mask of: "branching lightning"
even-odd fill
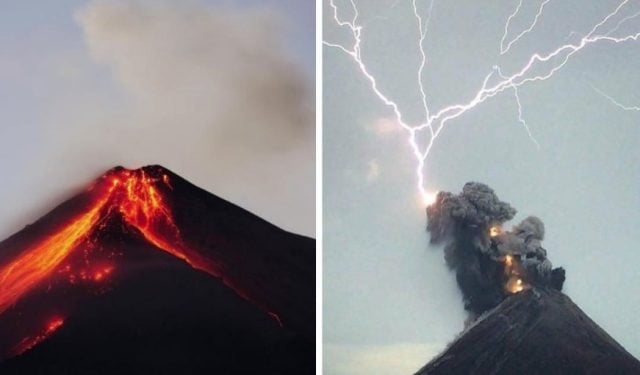
[[[532,31],[535,27],[539,19],[543,12],[545,5],[551,0],[546,0],[542,2],[537,12],[533,21],[529,27],[520,33],[512,40],[505,46],[505,42],[507,37],[509,27],[512,20],[520,11],[524,0],[520,0],[514,12],[509,16],[505,25],[504,32],[503,36],[500,43],[500,54],[503,55],[507,53],[510,49],[513,44],[515,43],[525,35]]]
[[[431,109],[423,82],[424,70],[427,64],[427,55],[424,45],[433,8],[433,0],[430,2],[426,19],[422,16],[416,0],[410,0],[417,26],[417,46],[420,56],[420,64],[417,69],[417,85],[419,89],[425,121],[417,124],[410,124],[405,121],[398,104],[380,89],[377,80],[371,73],[362,58],[361,47],[364,27],[359,22],[359,12],[355,0],[348,0],[353,15],[350,19],[344,16],[343,10],[336,5],[336,0],[329,0],[333,19],[338,27],[347,29],[352,39],[351,45],[323,41],[324,45],[334,48],[351,57],[356,64],[378,99],[393,111],[396,121],[408,134],[408,142],[417,162],[416,171],[417,185],[425,204],[430,204],[436,195],[425,186],[425,165],[436,140],[448,122],[461,116],[491,98],[507,90],[512,90],[518,109],[518,121],[522,124],[533,143],[539,147],[522,115],[522,104],[518,91],[524,84],[547,80],[564,67],[571,57],[586,47],[598,43],[612,43],[616,44],[638,40],[640,33],[632,33],[619,36],[612,36],[623,24],[639,15],[640,12],[620,19],[607,32],[599,31],[619,17],[631,0],[624,0],[577,41],[560,45],[549,52],[535,51],[518,70],[506,74],[497,66],[492,67],[473,96],[437,110]],[[507,17],[500,45],[500,56],[508,53],[512,45],[534,30],[543,14],[544,8],[551,0],[542,1],[535,16],[529,26],[507,42],[511,22],[521,10],[523,1],[519,0],[515,10]],[[621,108],[627,110],[640,110],[638,107],[629,107],[622,105],[609,96],[596,89],[602,95]],[[424,131],[428,132],[426,146],[421,147],[417,138]]]

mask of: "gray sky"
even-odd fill
[[[520,212],[512,224],[533,213],[545,222],[547,232],[544,244],[554,265],[567,268],[565,291],[581,308],[633,354],[640,357],[637,332],[640,327],[640,280],[637,224],[640,220],[638,186],[640,182],[640,111],[623,111],[592,89],[591,84],[627,106],[640,106],[640,75],[634,62],[640,60],[640,42],[592,44],[577,53],[551,79],[522,86],[519,90],[523,116],[540,146],[539,150],[519,122],[513,91],[505,91],[449,123],[436,141],[425,167],[427,189],[459,192],[466,181],[485,182]],[[428,247],[425,212],[416,187],[415,160],[408,145],[406,132],[394,125],[393,112],[376,97],[351,57],[334,48],[324,47],[323,96],[324,210],[324,367],[327,374],[360,374],[412,373],[443,349],[462,330],[465,314],[454,276],[446,269],[441,248]],[[499,64],[506,73],[516,71],[534,51],[548,52],[565,43],[576,41],[623,1],[549,1],[536,27],[500,57],[500,43],[507,18],[515,10],[518,0],[490,2],[436,0],[424,46],[428,57],[423,80],[432,109],[471,99],[494,64]],[[363,31],[362,56],[383,91],[397,102],[409,123],[419,122],[421,106],[416,78],[419,61],[417,24],[408,1],[358,2]],[[348,29],[336,27],[328,0],[324,1],[324,40],[351,46]],[[510,25],[510,39],[530,25],[541,1],[524,2],[526,6]],[[640,32],[640,17],[623,24],[616,35]],[[610,25],[640,10],[637,2],[631,2]],[[418,8],[426,18],[429,1],[418,0]],[[335,2],[345,12],[351,11],[344,0]]]
[[[0,215],[0,239],[20,229],[109,168],[119,164],[133,168],[148,164],[161,164],[206,189],[245,208],[286,229],[313,236],[315,231],[315,142],[314,138],[315,6],[311,1],[278,0],[208,1],[74,1],[59,2],[14,1],[3,4],[0,19],[0,170],[4,176],[0,194],[3,209]]]

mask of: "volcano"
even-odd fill
[[[148,166],[135,170],[115,167],[97,179],[84,191],[63,203],[37,221],[0,243],[0,373],[112,374],[141,373],[167,374],[232,373],[301,374],[315,372],[315,240],[287,232],[241,208],[201,189],[161,166]]]
[[[434,203],[426,208],[428,229],[431,244],[444,244],[445,263],[455,274],[468,316],[465,329],[444,352],[418,371],[419,375],[448,374],[640,374],[640,363],[575,305],[562,291],[567,273],[563,267],[554,268],[542,243],[546,230],[543,222],[538,216],[529,216],[507,230],[503,225],[515,217],[517,210],[508,203],[500,200],[494,190],[485,184],[471,181],[465,184],[460,193],[439,192]]]
[[[481,316],[470,326],[442,353],[416,373],[417,375],[456,374],[640,374],[640,362],[635,358],[594,322],[567,296],[552,288],[532,288],[512,295],[497,306]]]

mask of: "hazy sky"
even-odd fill
[[[0,238],[6,237],[38,217],[109,168],[118,165],[135,168],[148,164],[161,164],[202,187],[245,208],[286,229],[313,236],[315,231],[315,142],[314,138],[315,6],[311,0],[177,1],[115,1],[4,2],[0,16],[0,167],[3,177],[0,189]]]
[[[567,268],[565,291],[582,309],[633,354],[640,358],[640,294],[639,209],[640,111],[624,111],[593,90],[592,85],[628,106],[640,106],[640,76],[636,62],[640,60],[640,41],[622,44],[602,43],[589,46],[576,54],[553,78],[519,88],[523,116],[541,147],[537,148],[519,122],[513,91],[506,91],[451,122],[437,140],[426,166],[427,189],[459,192],[466,181],[479,181],[491,185],[502,200],[510,202],[519,212],[512,225],[531,214],[539,216],[547,225],[544,245],[553,264]],[[407,142],[407,134],[394,124],[392,112],[377,98],[351,58],[335,48],[324,47],[324,171],[324,367],[327,374],[363,374],[412,373],[443,349],[462,330],[465,314],[453,274],[446,269],[441,249],[428,246],[425,212],[416,187],[415,162]],[[425,45],[428,61],[423,80],[432,109],[471,99],[494,64],[499,64],[506,73],[516,71],[534,51],[549,52],[564,43],[576,41],[623,1],[550,1],[532,32],[513,45],[507,55],[500,57],[500,42],[507,19],[519,2],[515,0],[487,2],[435,0]],[[417,24],[408,0],[359,2],[362,30],[362,55],[379,84],[380,89],[396,100],[409,122],[420,121],[421,107],[416,80],[419,61]],[[324,4],[324,40],[351,46],[348,29],[335,26],[328,0]],[[529,27],[541,1],[526,1],[521,13],[512,20],[510,38]],[[625,22],[616,35],[640,31],[640,18]],[[632,1],[609,26],[639,11],[638,3]],[[417,5],[425,19],[430,2],[418,0]],[[350,12],[349,1],[335,1],[344,12]]]

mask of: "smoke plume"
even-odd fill
[[[431,244],[445,243],[445,259],[448,266],[456,272],[456,278],[463,295],[465,308],[471,315],[471,319],[496,306],[511,294],[534,287],[562,289],[566,272],[561,268],[553,268],[541,243],[544,238],[545,231],[543,222],[535,216],[528,217],[508,231],[502,229],[503,224],[515,216],[516,210],[506,202],[502,202],[490,187],[481,183],[469,182],[464,185],[462,192],[458,195],[448,192],[439,192],[435,202],[427,208],[428,223],[427,228],[431,236]]]
[[[54,74],[59,91],[42,117],[44,122],[33,131],[42,141],[33,147],[34,161],[19,171],[21,189],[14,195],[3,196],[5,205],[15,200],[15,207],[5,208],[6,215],[0,214],[0,239],[47,211],[42,201],[55,205],[104,171],[116,165],[134,168],[151,164],[161,164],[209,191],[233,202],[286,229],[312,236],[315,231],[315,177],[314,100],[311,80],[294,57],[286,36],[292,34],[287,13],[274,7],[240,5],[216,6],[200,1],[178,1],[96,0],[84,4],[74,16],[85,43],[78,50],[61,57]],[[16,214],[25,211],[31,214],[16,219]]]

